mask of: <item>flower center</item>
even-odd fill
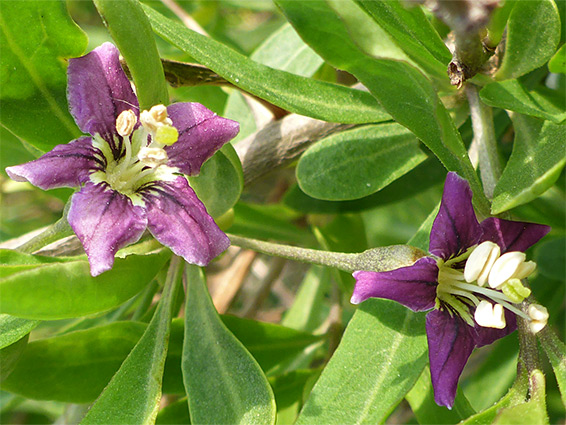
[[[121,142],[116,136],[114,146],[118,147],[118,153],[114,152],[106,140],[97,135],[93,138],[93,145],[101,150],[106,165],[105,169],[91,174],[91,179],[94,183],[105,182],[114,190],[127,196],[136,204],[143,203],[142,199],[137,193],[141,187],[153,181],[160,180],[171,181],[176,178],[175,174],[178,170],[167,165],[168,157],[164,147],[175,143],[178,139],[178,132],[167,115],[166,107],[162,105],[156,105],[149,110],[143,111],[140,115],[141,126],[134,130],[137,123],[137,117],[133,111],[127,110],[121,113],[116,120],[116,131],[122,138]]]
[[[474,326],[474,322],[481,326],[502,329],[506,326],[504,311],[506,309],[528,320],[532,330],[543,328],[548,317],[546,310],[531,310],[527,316],[516,304],[521,303],[532,291],[522,285],[521,280],[529,276],[536,269],[536,264],[531,261],[525,261],[526,255],[521,252],[509,252],[500,256],[500,249],[498,245],[492,242],[487,241],[477,246],[471,248],[463,254],[459,256],[446,261],[438,260],[439,273],[438,277],[437,300],[459,314],[470,326]]]

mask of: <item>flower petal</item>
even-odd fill
[[[431,377],[436,404],[452,408],[456,394],[458,381],[466,363],[474,347],[474,329],[458,317],[453,317],[446,311],[435,310],[427,314],[426,321],[427,338],[428,342]]]
[[[423,257],[411,266],[401,268],[385,272],[357,271],[353,273],[356,283],[351,300],[352,304],[358,304],[371,297],[384,298],[396,301],[415,311],[425,311],[433,308],[435,304],[438,269],[435,260],[429,257]]]
[[[433,254],[446,260],[446,259],[464,252],[468,248],[478,243],[481,233],[480,227],[474,212],[472,204],[472,192],[467,181],[457,175],[456,173],[451,172],[447,175],[441,204],[439,212],[435,220],[431,231],[429,251]]]
[[[177,103],[167,107],[168,115],[179,132],[179,138],[177,142],[165,148],[170,159],[168,165],[178,168],[184,175],[197,175],[200,171],[202,164],[227,142],[236,136],[239,131],[239,123],[219,116],[199,103]]]
[[[505,309],[505,315],[506,327],[502,329],[499,329],[482,327],[476,324],[475,328],[476,334],[474,337],[474,340],[477,347],[480,347],[491,344],[497,340],[506,336],[510,334],[517,329],[517,322],[516,315],[508,310]]]
[[[551,228],[549,226],[531,223],[512,221],[491,217],[481,222],[481,226],[483,233],[481,241],[491,241],[499,245],[502,253],[513,251],[517,251],[524,252],[549,232]]]
[[[147,225],[147,220],[143,208],[132,204],[129,198],[115,191],[107,189],[101,184],[87,183],[79,192],[73,195],[68,215],[68,221],[82,244],[88,257],[92,276],[96,276],[112,268],[115,254],[119,249],[137,241],[143,233]]]
[[[112,43],[104,43],[83,57],[70,59],[68,69],[68,85],[67,94],[71,113],[81,130],[92,135],[99,134],[107,141],[112,144],[114,135],[116,135],[116,119],[121,112],[130,108],[139,116],[139,107],[137,98],[119,62],[119,51]]]
[[[214,258],[227,249],[230,244],[228,237],[220,230],[184,177],[178,177],[175,181],[156,183],[142,192],[146,205],[149,229],[158,241],[167,246],[177,255],[182,256],[187,262],[201,266],[207,265]]]
[[[64,145],[58,145],[52,150],[37,159],[24,164],[5,168],[7,173],[14,181],[28,181],[35,186],[45,190],[60,187],[76,187],[88,180],[88,176],[91,171],[103,166],[101,159],[95,155],[101,152],[92,146],[92,141],[90,137],[83,137]]]

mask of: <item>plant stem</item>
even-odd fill
[[[66,216],[66,210],[61,219],[60,219],[40,234],[34,237],[17,248],[18,251],[30,254],[46,246],[51,243],[68,236],[72,235],[73,231],[68,223]]]
[[[492,199],[495,187],[502,173],[502,169],[497,148],[495,133],[493,123],[492,109],[481,102],[477,86],[469,84],[466,87],[466,93],[469,103],[474,135],[474,139],[478,146],[480,172],[485,194],[488,199]]]
[[[424,256],[424,252],[416,248],[405,245],[396,245],[376,248],[359,253],[340,253],[303,248],[273,243],[232,235],[228,235],[233,245],[267,254],[301,262],[331,267],[350,272],[361,270],[370,271],[385,271],[411,265],[418,259]]]

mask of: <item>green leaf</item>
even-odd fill
[[[276,31],[255,50],[250,57],[254,61],[259,63],[276,69],[305,77],[311,77],[320,67],[324,62],[322,58],[317,54],[306,44],[302,40],[290,24],[286,23],[280,29]]]
[[[560,392],[563,404],[566,405],[566,346],[556,335],[553,330],[548,328],[543,329],[539,335],[539,339],[544,350],[552,366]]]
[[[195,266],[188,266],[186,274],[187,288],[187,297],[185,315],[185,331],[182,366],[183,376],[188,399],[191,423],[239,424],[265,424],[274,423],[276,413],[273,393],[260,367],[250,354],[221,321],[213,305],[200,269]]]
[[[548,65],[550,72],[566,74],[566,44],[560,48],[550,60]]]
[[[339,346],[312,391],[296,423],[298,424],[382,423],[415,383],[427,362],[427,349],[423,314],[415,313],[396,303],[388,300],[371,299],[364,302],[356,312],[350,322]]]
[[[548,120],[558,124],[566,119],[566,100],[564,94],[544,87],[540,87],[531,91],[527,91],[523,85],[517,80],[508,80],[506,81],[493,83],[486,86],[481,90],[480,94],[482,101],[489,105]]]
[[[314,343],[322,341],[321,337],[315,336],[279,325],[225,315],[220,317],[228,329],[245,347],[256,360],[261,368],[266,372],[287,361]],[[170,344],[165,370],[164,383],[164,392],[175,393],[184,393],[181,371],[181,361],[184,331],[183,318],[173,320],[171,329]]]
[[[153,424],[158,412],[161,395],[161,386],[164,366],[167,353],[171,319],[176,290],[181,281],[181,270],[184,263],[179,257],[172,257],[163,293],[155,313],[141,338],[103,392],[87,413],[80,424]]]
[[[204,163],[198,176],[193,177],[189,177],[190,184],[199,198],[205,205],[209,214],[215,218],[220,217],[234,206],[238,200],[243,189],[243,176],[241,163],[232,145],[227,142],[214,156]]]
[[[531,397],[528,402],[523,403],[502,409],[493,423],[495,425],[518,424],[526,424],[524,425],[537,424],[544,425],[550,423],[546,412],[545,391],[545,380],[544,375],[540,370],[536,370],[531,373],[530,379]]]
[[[318,374],[318,370],[297,370],[269,379],[273,389],[277,406],[277,424],[293,424],[299,412],[303,402],[303,393],[310,380]]]
[[[488,204],[475,171],[471,165],[461,138],[455,125],[436,93],[430,81],[419,71],[407,63],[391,60],[371,58],[363,53],[350,38],[348,30],[341,18],[323,1],[300,2],[289,0],[276,0],[277,4],[290,22],[309,45],[326,60],[335,67],[346,70],[356,76],[370,91],[387,111],[396,121],[409,129],[436,155],[448,170],[455,171],[470,182],[474,194],[473,203],[479,211],[488,214]]]
[[[566,138],[564,138],[564,127],[550,122],[517,114],[513,114],[512,119],[515,130],[515,137],[512,154],[494,191],[494,196],[491,213],[495,215],[537,198],[554,184],[558,178],[566,162],[564,154],[566,150]]]
[[[224,315],[220,318],[229,330],[245,347],[253,356],[263,370],[267,372],[283,361],[300,353],[307,347],[320,341],[322,337],[299,331],[284,326],[247,319],[237,317],[228,315]]]
[[[427,366],[415,385],[406,396],[408,402],[419,423],[424,424],[452,424],[457,423],[475,413],[475,412],[459,387],[454,405],[450,410],[436,404],[434,400],[434,395],[431,380],[430,370]]]
[[[517,1],[509,17],[507,28],[507,35],[505,51],[502,63],[494,77],[498,80],[516,78],[544,65],[555,53],[560,39],[561,27],[560,18],[556,4],[553,0],[531,0],[529,1]]]
[[[251,60],[214,40],[191,31],[181,24],[170,20],[144,5],[144,10],[148,16],[155,32],[164,39],[182,50],[238,87],[289,111],[331,122],[356,123],[380,122],[390,118],[367,92],[298,76],[268,67]]]
[[[308,45],[304,43],[290,24],[286,23],[280,29],[276,31],[255,50],[249,59],[270,67],[305,77],[311,77],[324,62]],[[223,116],[240,122],[240,132],[231,143],[235,143],[253,133],[257,128],[253,113],[242,94],[238,90],[234,90],[230,93]]]
[[[420,7],[407,7],[399,1],[378,1],[356,0],[371,16],[379,26],[383,28],[393,39],[402,50],[429,75],[442,82],[446,85],[449,81],[446,73],[448,64],[452,58],[450,52]]]
[[[29,320],[11,316],[6,314],[0,314],[0,349],[8,346],[21,339],[37,326],[41,322],[33,320]]]
[[[2,107],[1,124],[15,135],[43,152],[48,151],[56,145],[68,142],[82,135],[69,112],[66,97],[66,68],[64,59],[79,56],[84,52],[87,44],[86,34],[71,20],[63,0],[50,1],[2,1],[2,13],[0,17],[0,45],[2,45],[2,70],[0,77]]]
[[[140,5],[138,0],[123,0],[119,1],[109,0],[93,0],[96,7],[127,64],[136,87],[136,92],[141,109],[148,109],[157,104],[168,104],[168,90],[163,69],[151,27]]]
[[[307,195],[296,185],[292,186],[286,193],[283,199],[284,204],[302,213],[317,213],[328,214],[357,212],[397,202],[406,199],[423,192],[432,186],[443,182],[446,176],[446,170],[437,159],[431,156],[409,172],[399,178],[383,189],[371,195],[357,200],[347,201],[326,201],[313,198]]]
[[[40,259],[41,265],[27,264],[4,266],[1,270],[9,267],[11,274],[0,279],[0,289],[2,293],[2,302],[0,306],[0,312],[28,319],[49,320],[83,316],[108,310],[118,306],[142,290],[153,278],[161,268],[169,256],[168,251],[164,250],[159,253],[139,256],[131,255],[125,258],[116,258],[113,269],[96,277],[91,277],[88,262],[82,257],[61,262],[54,262],[49,258],[43,263],[43,257],[19,254],[20,257],[28,258],[30,262]]]
[[[418,142],[410,131],[397,124],[393,123],[374,126],[366,126],[337,134],[322,140],[311,147],[303,154],[297,166],[296,173],[299,185],[305,193],[315,198],[326,200],[348,200],[362,198],[380,190],[415,167],[427,157],[418,147]]]
[[[89,403],[96,399],[115,373],[145,331],[147,325],[137,322],[116,322],[110,324],[30,342],[12,374],[2,384],[2,389],[33,399],[44,400],[55,400],[74,403]]]
[[[8,346],[4,347],[0,349],[0,381],[5,380],[11,373],[14,369],[22,353],[26,347],[29,339],[29,334],[27,334],[17,341]]]

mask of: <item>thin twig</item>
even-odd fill
[[[485,195],[488,199],[492,199],[495,187],[501,176],[502,169],[497,148],[497,143],[494,130],[492,109],[481,101],[477,86],[468,83],[465,90],[468,98],[470,110],[475,143],[477,143],[477,148],[479,156],[479,166]]]

